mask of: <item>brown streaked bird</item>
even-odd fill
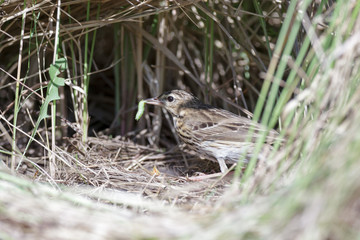
[[[257,139],[261,136],[263,131],[269,131],[265,140],[263,148],[259,155],[258,159],[264,159],[271,148],[271,144],[276,140],[278,133],[273,130],[267,130],[266,127],[247,118],[239,116],[228,111],[205,104],[192,94],[182,90],[173,90],[164,93],[157,97],[144,100],[147,104],[158,105],[164,108],[172,115],[176,131],[181,140],[191,149],[201,156],[219,163],[221,172],[227,171],[227,164],[237,163],[241,156],[245,155],[246,162],[250,159],[254,150]],[[247,141],[247,135],[250,128],[254,128],[254,132],[250,141]]]

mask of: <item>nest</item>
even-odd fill
[[[223,194],[224,189],[230,184],[232,177],[228,176],[220,179],[216,178],[205,178],[200,181],[196,181],[196,176],[202,176],[215,173],[219,171],[218,164],[207,160],[196,157],[179,149],[168,151],[136,144],[128,140],[121,138],[110,139],[106,137],[99,138],[91,137],[86,145],[82,144],[81,140],[77,138],[71,138],[67,139],[68,144],[65,150],[59,152],[60,159],[57,159],[56,170],[56,175],[52,178],[57,184],[69,186],[89,186],[104,189],[115,189],[121,191],[132,193],[148,198],[168,201],[174,204],[180,204],[188,208],[193,208],[195,200],[199,205],[199,200],[204,199],[203,204],[209,205],[209,200],[214,201]],[[28,162],[22,168],[22,173],[33,178],[34,176],[41,181],[49,181],[49,176],[38,171],[38,169]],[[48,162],[38,160],[35,164],[44,166],[46,172],[48,172]]]

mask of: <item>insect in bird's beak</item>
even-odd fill
[[[151,98],[147,99],[144,100],[146,104],[157,105],[162,106],[164,105],[156,96],[155,98]]]

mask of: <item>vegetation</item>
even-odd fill
[[[355,0],[286,1],[84,1],[0,1],[0,40],[0,239],[103,239],[126,238],[144,239],[354,239],[359,238],[360,156],[360,87],[360,4]],[[142,119],[135,121],[138,101],[155,96],[169,89],[184,89],[192,92],[205,102],[249,117],[279,131],[285,142],[275,144],[272,154],[264,166],[256,166],[255,156],[248,166],[238,166],[232,175],[200,181],[189,181],[188,176],[218,172],[218,165],[193,156],[177,142],[169,116],[159,108],[146,107]]]

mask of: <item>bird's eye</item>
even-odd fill
[[[174,101],[174,97],[172,96],[168,96],[167,99],[169,102],[173,102]]]

